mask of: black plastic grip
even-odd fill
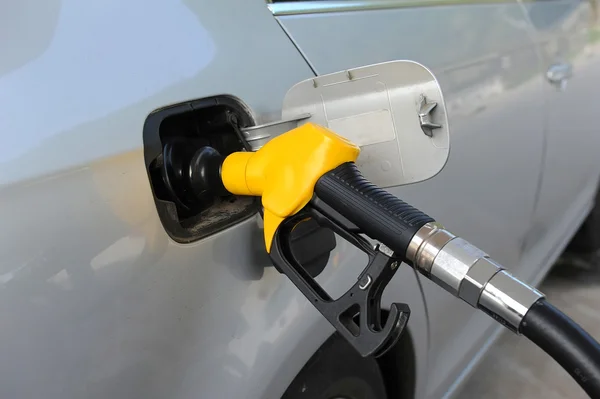
[[[354,163],[345,163],[320,177],[315,186],[315,193],[318,198],[330,206],[354,224],[366,235],[386,245],[400,256],[405,256],[409,243],[417,231],[425,224],[434,220],[429,216],[382,189],[376,186],[364,178]]]

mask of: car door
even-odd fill
[[[509,1],[483,5],[476,1],[446,2],[436,7],[427,3],[394,1],[334,2],[311,2],[275,3],[269,6],[282,26],[316,72],[322,74],[362,65],[398,59],[411,59],[430,67],[436,75],[444,91],[450,121],[451,139],[450,157],[444,170],[429,181],[390,190],[430,214],[454,231],[488,252],[518,275],[522,245],[530,225],[541,168],[543,141],[543,95],[539,61],[526,18],[518,3]],[[429,366],[426,382],[428,397],[442,397],[472,360],[488,337],[491,322],[425,280],[424,285],[431,328]]]
[[[538,204],[535,211],[534,224],[527,243],[527,252],[533,257],[527,263],[533,268],[541,262],[551,263],[552,257],[557,257],[589,210],[596,191],[600,169],[600,158],[597,153],[600,146],[600,130],[595,120],[600,100],[600,49],[599,45],[600,29],[596,1],[559,0],[524,2],[523,6],[531,22],[535,40],[540,49],[545,75],[544,93],[546,100],[546,137],[544,166]]]

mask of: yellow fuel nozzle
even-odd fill
[[[312,198],[315,184],[320,177],[327,172],[346,162],[355,162],[361,150],[355,144],[325,128],[311,123],[307,123],[272,139],[256,152],[235,152],[226,157],[222,165],[221,176],[224,186],[229,192],[238,195],[261,196],[264,209],[264,235],[266,248],[269,253],[273,237],[278,227],[283,220],[301,210]]]

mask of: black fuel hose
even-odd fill
[[[401,256],[405,256],[408,247],[413,237],[424,224],[435,221],[426,214],[365,179],[355,164],[349,162],[341,165],[325,174],[317,181],[314,191],[318,197],[358,227],[368,236],[383,243]]]
[[[510,318],[513,330],[522,333],[559,363],[577,382],[591,398],[600,398],[600,345],[591,336],[564,314],[544,300],[540,293],[503,271],[496,270],[494,265],[487,263],[488,271],[491,266],[492,271],[480,285],[483,291],[478,301],[469,303],[493,316],[495,320],[507,323],[505,316]],[[358,227],[365,234],[389,247],[398,255],[405,256],[410,242],[425,224],[432,222],[432,218],[365,179],[354,163],[346,163],[325,174],[319,179],[315,187],[315,194],[322,200]],[[512,309],[495,296],[498,294],[503,298],[525,307],[526,313],[520,318],[511,317]],[[444,244],[434,250],[453,257],[452,246]],[[437,276],[439,281],[446,277],[450,284],[455,283],[455,271]],[[424,274],[431,278],[437,269],[429,265]],[[488,258],[478,259],[475,265],[485,266]],[[461,296],[462,291],[454,292],[450,289],[453,294],[467,300],[467,296]],[[433,261],[438,269],[446,267],[435,262],[436,256]],[[432,239],[430,250],[438,244]],[[412,263],[421,268],[418,259]],[[523,299],[540,297],[529,302]],[[492,300],[483,302],[484,297]],[[424,235],[421,240],[430,239]],[[534,292],[535,295],[522,295]],[[455,262],[462,261],[456,257]],[[492,291],[487,291],[488,285]],[[469,245],[463,241],[463,245]]]
[[[564,368],[586,392],[592,398],[600,398],[600,344],[576,323],[544,299],[539,299],[527,312],[521,323],[520,332],[548,354]]]

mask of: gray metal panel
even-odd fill
[[[330,129],[360,146],[361,150],[356,163],[365,177],[374,184],[384,188],[418,182],[431,178],[442,170],[447,161],[450,148],[450,131],[442,92],[433,74],[426,67],[414,62],[400,60],[351,69],[308,79],[293,86],[285,96],[282,114],[284,120],[307,113],[311,117],[300,122],[312,122]],[[435,107],[435,133],[423,127],[424,120],[419,117],[424,101]],[[433,113],[424,116],[433,118]]]
[[[283,96],[293,84],[311,76],[311,72],[262,1],[114,1],[88,2],[50,0],[42,4],[33,0],[3,2],[0,15],[3,49],[0,59],[0,130],[3,140],[0,155],[0,303],[2,322],[0,345],[0,398],[270,398],[278,396],[333,329],[294,287],[271,267],[260,281],[245,281],[252,269],[268,266],[260,241],[261,231],[255,218],[192,245],[180,245],[170,241],[157,216],[144,167],[141,130],[146,116],[157,108],[182,101],[225,93],[239,97],[251,108],[258,123],[280,119]],[[408,301],[413,312],[410,323],[416,342],[420,371],[425,368],[427,330],[421,293],[412,270],[402,269],[385,301]],[[346,246],[340,245],[328,271],[319,278],[327,289],[340,292],[344,283],[355,279],[363,265]]]
[[[600,128],[596,120],[600,102],[600,47],[590,29],[600,32],[600,21],[597,14],[594,21],[589,2],[577,1],[540,2],[522,4],[532,24],[535,39],[539,46],[543,59],[544,71],[547,71],[544,81],[547,108],[545,156],[543,175],[532,230],[527,242],[527,250],[534,253],[545,253],[568,242],[571,220],[578,219],[587,212],[594,197],[600,174],[600,157],[597,152],[600,147]],[[561,86],[561,74],[564,79]]]
[[[518,275],[520,270],[520,251],[529,228],[535,201],[536,187],[541,171],[543,135],[543,97],[540,62],[530,35],[528,21],[517,2],[500,4],[394,9],[282,16],[277,18],[317,72],[326,73],[362,65],[397,59],[412,59],[432,69],[443,89],[452,133],[450,158],[444,170],[431,180],[393,190],[397,195],[422,209],[453,230],[487,252]],[[429,370],[426,380],[421,380],[421,395],[435,398],[445,395],[487,339],[491,324],[484,316],[476,314],[465,305],[453,299],[426,280],[424,285],[432,331]]]

